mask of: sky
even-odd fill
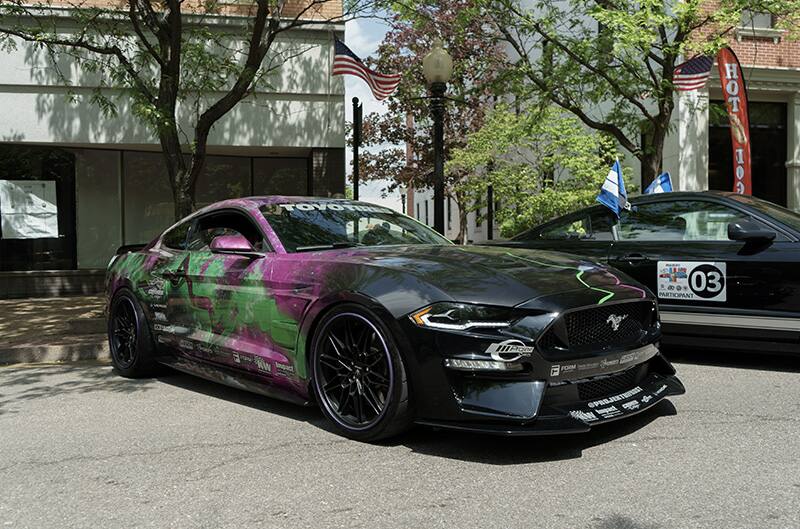
[[[356,55],[363,59],[376,55],[378,47],[389,28],[383,21],[370,19],[356,19],[347,22],[345,30],[345,43]],[[388,107],[374,98],[366,82],[355,76],[345,75],[345,96],[346,120],[352,123],[352,97],[358,97],[363,106],[363,115],[366,116],[373,112],[385,113]],[[360,200],[383,205],[401,211],[401,204],[399,192],[395,192],[385,198],[380,197],[388,182],[376,182],[363,183],[359,186]],[[351,173],[352,151],[349,147],[346,152],[347,173]]]

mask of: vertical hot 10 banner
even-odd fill
[[[747,94],[742,68],[734,52],[729,48],[723,48],[718,53],[717,60],[721,84],[730,124],[733,153],[733,167],[734,175],[733,191],[739,194],[752,195],[751,166],[750,135]]]

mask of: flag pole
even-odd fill
[[[353,97],[352,101],[353,103],[353,200],[359,200],[359,148],[361,143],[362,121],[362,107],[357,97]]]

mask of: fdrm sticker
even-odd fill
[[[723,302],[727,300],[726,262],[657,261],[657,294],[660,299],[680,299],[692,301],[702,301]]]

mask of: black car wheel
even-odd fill
[[[150,331],[144,314],[138,302],[132,293],[127,290],[122,290],[117,294],[112,302],[109,312],[108,325],[108,333],[112,364],[121,376],[133,378],[153,375],[157,367],[154,358],[154,348]]]
[[[317,328],[312,344],[311,363],[314,393],[324,413],[343,434],[351,438],[364,441],[371,441],[393,436],[407,429],[412,422],[407,379],[401,356],[388,328],[371,311],[356,305],[347,304],[337,307],[324,316]]]

